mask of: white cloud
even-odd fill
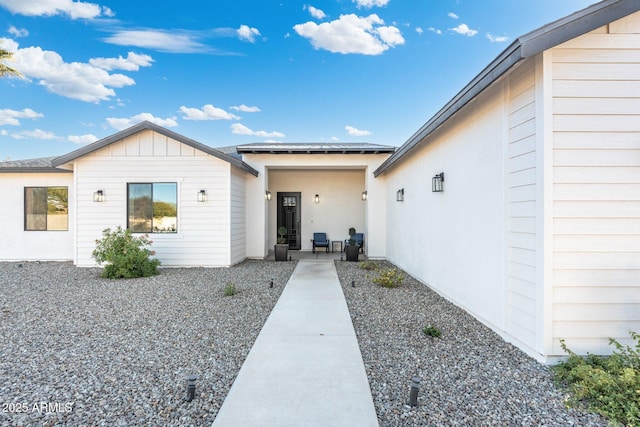
[[[69,135],[68,138],[69,141],[75,143],[75,144],[84,145],[92,143],[98,140],[98,138],[94,135],[90,134],[87,134],[83,135]]]
[[[372,132],[365,130],[361,130],[356,128],[352,126],[347,125],[346,127],[345,125],[345,129],[349,135],[354,136],[367,136],[372,134]]]
[[[378,7],[382,7],[386,6],[389,2],[389,0],[351,0],[358,5],[356,6],[359,7],[363,7],[367,8]]]
[[[15,139],[36,139],[47,140],[60,139],[52,132],[44,131],[40,129],[36,129],[32,131],[23,131],[11,134],[11,137]]]
[[[144,121],[148,121],[164,127],[174,127],[178,126],[178,124],[175,117],[163,119],[155,117],[150,113],[143,113],[136,115],[129,118],[108,118],[106,119],[110,126],[117,130],[122,130]]]
[[[230,109],[237,111],[251,113],[255,112],[259,112],[261,111],[259,107],[255,106],[248,106],[244,104],[237,106],[231,106]]]
[[[447,16],[453,19],[459,19],[459,16],[456,14],[452,12],[449,12]]]
[[[434,33],[438,35],[442,35],[442,31],[439,29],[437,29],[433,27],[429,27],[428,30],[429,31]]]
[[[509,41],[509,37],[507,36],[496,36],[489,33],[487,33],[486,36],[491,42],[501,43]]]
[[[111,74],[101,68],[88,63],[74,62],[67,64],[57,52],[44,50],[39,47],[18,48],[18,44],[13,40],[0,38],[0,45],[13,52],[14,68],[22,73],[27,80],[36,79],[39,84],[47,88],[51,92],[66,97],[83,101],[96,103],[110,99],[115,96],[114,88],[135,85],[135,80],[123,74]]]
[[[0,126],[5,125],[11,125],[16,126],[20,125],[19,119],[35,119],[39,118],[44,117],[42,113],[38,113],[31,109],[26,108],[21,111],[19,111],[8,109],[4,109],[0,110]]]
[[[325,12],[313,6],[309,5],[305,7],[314,18],[321,20],[325,18],[326,16]]]
[[[395,27],[391,26],[384,26],[376,28],[376,32],[380,38],[386,45],[391,46],[399,45],[404,43],[404,38],[403,38],[399,29]]]
[[[456,27],[449,29],[452,31],[458,34],[463,35],[470,37],[477,35],[478,31],[470,28],[465,24],[461,24]]]
[[[69,0],[0,0],[0,6],[4,7],[14,14],[19,14],[29,16],[44,16],[67,15],[72,19],[90,19],[97,18],[101,16],[114,16],[113,11],[107,7],[93,3]]]
[[[10,26],[8,30],[9,34],[13,35],[13,36],[18,38],[23,37],[25,37],[29,35],[29,33],[27,29],[19,29],[14,26]]]
[[[146,67],[151,65],[154,61],[151,56],[143,54],[137,54],[133,52],[129,52],[126,59],[121,56],[117,58],[96,58],[90,59],[89,63],[94,66],[107,70],[112,70],[116,69],[128,71],[138,71],[140,67]]]
[[[239,29],[237,29],[237,33],[240,39],[246,41],[253,43],[255,42],[255,37],[261,35],[258,29],[245,25],[241,25]]]
[[[209,51],[209,47],[199,42],[196,35],[183,31],[177,30],[171,31],[152,29],[140,29],[138,30],[125,30],[119,31],[110,36],[103,39],[104,42],[124,46],[134,46],[143,48],[152,49],[163,52],[176,53],[197,53]]]
[[[255,131],[239,123],[235,123],[231,125],[231,130],[233,134],[255,136],[259,137],[272,138],[281,138],[285,137],[285,134],[278,132]]]
[[[188,120],[200,121],[207,120],[239,120],[239,117],[224,110],[209,104],[202,106],[202,109],[194,108],[183,106],[180,107],[180,111],[184,114],[183,119]]]
[[[303,24],[297,24],[293,28],[300,36],[308,38],[316,49],[324,49],[336,53],[348,54],[353,53],[369,55],[378,55],[392,47],[405,42],[398,28],[391,26],[383,26],[384,21],[374,14],[364,17],[360,17],[354,14],[348,15],[341,15],[339,19],[329,22],[318,24],[310,21]]]
[[[423,30],[421,27],[416,27],[415,31],[419,34],[422,35],[424,31]]]

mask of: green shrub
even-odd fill
[[[586,405],[588,409],[604,416],[614,423],[622,423],[630,427],[635,426],[640,426],[640,333],[629,332],[631,336],[636,342],[635,348],[624,346],[614,339],[610,339],[610,344],[616,348],[612,355],[607,357],[591,355],[582,358],[567,348],[565,341],[561,340],[562,349],[569,355],[568,359],[554,367],[556,382],[569,389],[571,393],[567,403],[574,406],[582,404]]]
[[[400,285],[404,279],[404,276],[401,271],[396,268],[387,268],[380,271],[379,276],[373,279],[374,283],[380,286],[388,288],[394,288]]]
[[[118,226],[114,231],[109,228],[102,231],[102,239],[96,240],[96,247],[92,254],[93,258],[100,264],[107,263],[100,277],[113,279],[120,278],[128,278],[147,277],[158,274],[157,268],[160,264],[159,260],[149,258],[156,253],[148,248],[153,242],[145,235],[139,237],[133,236],[130,230],[125,230]]]
[[[237,290],[235,284],[231,282],[227,283],[224,289],[224,295],[227,296],[232,296],[236,294]]]
[[[422,330],[422,331],[425,335],[430,337],[437,338],[441,337],[442,333],[441,332],[437,327],[432,326],[428,325],[430,326],[425,326]]]
[[[359,266],[360,269],[369,270],[374,270],[378,269],[378,264],[373,261],[371,261],[367,260],[360,263]]]

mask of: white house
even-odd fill
[[[278,225],[286,225],[291,249],[310,250],[312,232],[325,231],[331,240],[343,241],[350,226],[364,233],[367,256],[388,259],[469,312],[506,339],[544,363],[562,355],[560,338],[579,353],[609,353],[608,337],[626,340],[629,330],[640,331],[640,3],[636,0],[606,0],[518,38],[401,147],[366,144],[253,144],[215,149],[150,123],[145,122],[61,157],[0,163],[0,197],[8,207],[0,215],[4,230],[0,245],[0,260],[73,260],[77,266],[95,265],[90,256],[102,229],[119,225],[151,234],[158,257],[165,266],[229,266],[248,258],[264,258],[276,241]]]

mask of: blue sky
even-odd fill
[[[46,0],[0,0],[0,48],[14,52],[13,60],[6,64],[22,72],[22,78],[0,79],[0,161],[61,155],[147,119],[212,147],[261,142],[365,142],[399,146],[517,37],[592,4],[594,0],[322,0],[309,2],[260,0],[209,1],[195,0],[104,0],[100,1]]]

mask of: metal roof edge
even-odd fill
[[[242,154],[383,154],[395,152],[397,147],[387,145],[364,143],[254,143],[235,146],[237,153]]]
[[[204,152],[227,162],[242,169],[257,177],[259,172],[244,162],[227,154],[170,130],[148,121],[144,121],[131,127],[64,155],[51,160],[54,167],[73,161],[78,158],[107,146],[113,143],[145,130],[149,130],[154,131]]]
[[[74,171],[61,169],[53,167],[0,167],[0,173],[71,173]]]
[[[604,0],[530,32],[518,38],[500,54],[416,132],[373,172],[374,177],[381,175],[423,141],[428,136],[458,112],[473,99],[486,89],[519,62],[560,44],[635,12],[640,11],[640,2],[636,0]]]

